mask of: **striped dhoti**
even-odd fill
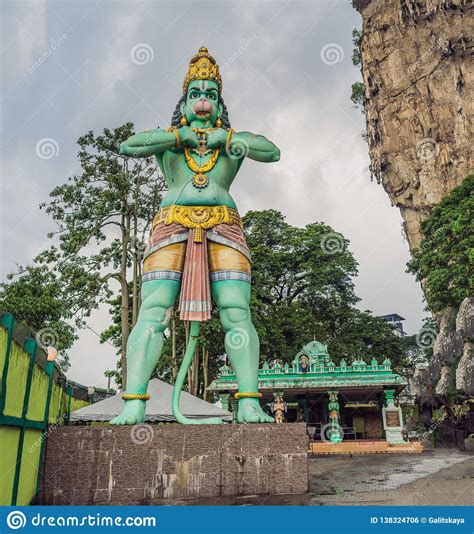
[[[251,279],[250,260],[250,253],[243,234],[241,221],[237,211],[225,206],[170,206],[161,210],[155,217],[148,245],[144,255],[143,274],[142,281],[163,280],[174,280],[181,283],[179,306],[181,320],[205,321],[210,319],[212,309],[210,283],[228,280],[238,280],[250,283]]]

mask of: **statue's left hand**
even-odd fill
[[[217,128],[217,129],[209,133],[207,139],[207,146],[212,149],[220,147],[225,145],[227,136],[227,131],[222,128]]]

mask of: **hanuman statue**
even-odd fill
[[[249,305],[251,276],[250,255],[243,233],[241,219],[229,190],[245,157],[261,162],[277,162],[280,157],[280,150],[265,137],[247,132],[236,132],[232,129],[222,95],[222,82],[218,65],[204,46],[191,60],[183,85],[183,94],[176,107],[169,128],[152,130],[131,136],[120,148],[121,155],[137,157],[155,157],[168,186],[168,191],[153,221],[149,242],[144,255],[142,286],[142,302],[137,322],[129,337],[127,345],[127,390],[122,396],[125,402],[122,412],[110,424],[136,424],[144,421],[149,379],[159,360],[163,346],[163,335],[170,318],[170,311],[179,297],[180,320],[191,321],[189,341],[173,394],[173,412],[179,423],[220,423],[221,419],[189,420],[179,410],[179,396],[196,347],[201,322],[211,319],[212,301],[218,306],[221,323],[225,332],[225,349],[235,371],[238,384],[238,423],[274,422],[260,407],[258,387],[259,339],[251,320]]]

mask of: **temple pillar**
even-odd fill
[[[233,418],[232,421],[233,423],[237,423],[238,421],[237,417],[238,413],[238,399],[235,399],[234,395],[232,395],[230,399],[230,404]]]
[[[305,397],[304,399],[301,399],[298,401],[301,408],[303,412],[304,416],[304,422],[308,423],[308,401]]]
[[[340,415],[338,399],[338,391],[332,390],[328,392],[329,398],[329,403],[328,405],[330,425],[328,433],[330,441],[334,443],[338,443],[343,441],[343,433],[340,426]]]
[[[385,404],[382,408],[382,413],[383,425],[386,441],[390,444],[396,445],[406,443],[403,438],[403,420],[401,407],[395,405],[395,390],[391,389],[388,389],[384,391]]]
[[[231,410],[230,401],[230,396],[227,392],[226,394],[222,393],[220,394],[219,395],[219,399],[221,403],[223,409],[229,411]]]

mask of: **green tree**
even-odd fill
[[[354,66],[358,66],[362,72],[362,57],[360,48],[361,46],[362,35],[362,31],[355,28],[352,32],[353,51],[352,54],[352,62]],[[356,108],[360,109],[361,112],[364,113],[365,97],[365,86],[363,82],[356,82],[352,84],[351,99],[354,104]]]
[[[412,335],[401,338],[402,349],[405,357],[404,364],[407,370],[413,371],[417,366],[427,364],[433,355],[433,347],[434,341],[439,331],[439,326],[436,320],[435,320],[430,317],[424,319],[422,327],[417,334]]]
[[[2,287],[3,305],[36,329],[49,324],[48,314],[41,312],[29,317],[21,307],[22,299],[32,292],[39,297],[46,291],[55,306],[57,320],[64,321],[71,329],[61,329],[59,345],[70,345],[74,329],[84,324],[91,311],[102,303],[110,302],[114,323],[102,336],[103,341],[111,339],[120,348],[122,372],[125,372],[125,349],[130,330],[136,320],[140,303],[141,266],[146,239],[154,216],[159,207],[165,185],[153,158],[137,159],[119,155],[119,145],[134,133],[133,124],[127,123],[115,129],[104,129],[100,136],[90,132],[78,139],[80,173],[69,178],[67,183],[54,188],[47,203],[41,205],[56,223],[57,229],[48,235],[57,243],[35,258],[32,265],[19,270],[13,278]],[[46,289],[38,290],[35,285],[40,273],[49,283]],[[48,300],[43,304],[36,304],[47,308]],[[118,308],[120,320],[116,321]]]
[[[422,222],[421,228],[424,237],[419,248],[413,251],[413,258],[407,263],[408,271],[415,274],[417,278],[423,285],[428,305],[431,311],[437,312],[447,307],[453,307],[457,308],[463,299],[473,294],[474,286],[474,234],[473,230],[474,202],[474,175],[468,175],[461,185],[451,191],[432,211],[429,217]]]
[[[153,158],[137,159],[122,156],[119,152],[119,145],[134,133],[132,122],[114,129],[104,129],[102,134],[96,136],[92,131],[78,139],[79,150],[78,157],[82,172],[72,177],[66,184],[56,187],[50,194],[50,201],[43,205],[58,225],[58,230],[52,234],[58,237],[62,254],[57,268],[63,262],[79,261],[85,270],[96,275],[103,287],[107,287],[111,280],[118,282],[118,293],[120,297],[120,338],[121,368],[124,375],[126,366],[125,351],[129,332],[136,320],[140,303],[141,264],[146,238],[154,215],[159,208],[165,184]],[[131,322],[128,314],[131,299]],[[97,305],[97,301],[92,300],[92,305]],[[131,284],[131,297],[128,291]]]
[[[74,326],[70,323],[74,316],[74,312],[64,286],[60,278],[45,265],[37,265],[24,268],[20,267],[18,275],[9,275],[8,280],[0,285],[0,308],[13,314],[17,320],[26,324],[36,332],[39,344],[45,349],[49,346],[55,346],[61,354],[58,362],[63,370],[67,370],[69,363],[67,352],[77,338]]]
[[[349,250],[349,241],[324,223],[312,223],[300,228],[289,225],[280,212],[273,210],[247,213],[243,220],[246,237],[252,253],[252,297],[251,304],[253,319],[260,338],[262,359],[291,361],[302,346],[313,338],[327,343],[332,357],[337,360],[342,356],[359,357],[369,360],[373,356],[388,356],[395,362],[401,362],[403,354],[399,338],[389,324],[367,312],[362,312],[354,306],[359,300],[355,293],[352,278],[357,275],[357,263]]]
[[[369,311],[362,311],[355,308],[341,310],[335,323],[332,335],[326,340],[330,354],[337,362],[342,357],[351,359],[360,358],[368,362],[374,357],[380,360],[386,357],[390,358],[395,368],[400,369],[406,364],[406,354],[403,348],[402,339],[397,335],[393,326],[379,317],[375,316]]]

